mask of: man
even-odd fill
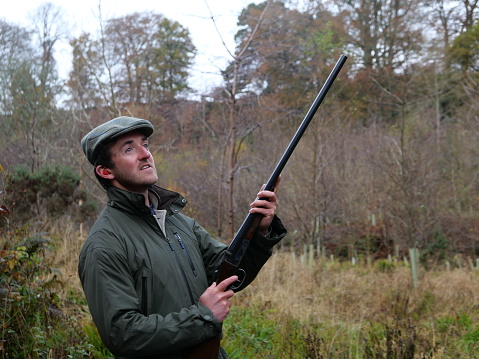
[[[118,357],[139,358],[184,358],[192,346],[221,333],[221,324],[228,316],[234,291],[227,288],[239,278],[235,275],[216,285],[214,281],[215,271],[221,262],[226,246],[215,240],[193,219],[180,213],[187,202],[180,194],[155,186],[158,178],[153,158],[149,150],[148,137],[154,132],[150,121],[128,117],[118,117],[95,128],[82,139],[81,146],[88,160],[94,167],[95,176],[106,189],[108,197],[107,204],[92,228],[79,256],[79,274],[92,317],[103,341],[112,353]],[[278,204],[275,192],[261,190],[249,211],[263,215],[258,232],[251,241],[240,267],[246,272],[246,279],[237,290],[242,289],[252,281],[271,254],[273,246],[287,233],[275,213]],[[228,358],[221,348],[219,358]]]

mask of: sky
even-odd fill
[[[101,0],[101,10],[103,19],[118,17],[137,12],[150,11],[164,15],[168,19],[177,21],[183,26],[188,28],[193,42],[197,49],[196,61],[191,73],[190,85],[200,93],[204,93],[209,89],[221,83],[221,77],[218,69],[223,69],[231,57],[225,47],[226,46],[232,54],[234,50],[234,35],[237,31],[236,22],[241,10],[250,3],[257,3],[261,1],[248,0],[107,0]],[[54,5],[63,8],[67,22],[72,28],[71,32],[74,37],[84,31],[95,33],[99,23],[99,0],[50,0]],[[37,8],[47,1],[41,0],[18,0],[21,4],[11,0],[0,0],[1,9],[0,16],[9,22],[24,26],[31,23],[30,18]],[[65,78],[68,74],[70,63],[70,49],[66,39],[56,50],[56,57],[59,64],[59,75]],[[218,31],[217,31],[210,15],[214,17]]]

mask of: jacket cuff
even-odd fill
[[[199,314],[204,323],[203,328],[205,334],[205,338],[213,337],[217,335],[222,332],[222,324],[219,322],[210,309],[203,304],[198,302],[197,306],[198,308]]]
[[[287,233],[287,231],[283,225],[279,217],[275,215],[270,226],[270,232],[266,235],[262,235],[258,230],[254,238],[255,240],[255,244],[260,245],[258,246],[269,248],[275,245],[282,240]]]

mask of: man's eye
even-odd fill
[[[130,152],[133,150],[131,149],[133,148],[129,147],[125,149],[125,152]]]

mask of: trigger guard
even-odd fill
[[[231,284],[230,287],[232,290],[236,290],[237,289],[241,286],[244,281],[246,277],[246,272],[242,269],[241,268],[237,270],[236,275],[238,276],[238,280]]]

